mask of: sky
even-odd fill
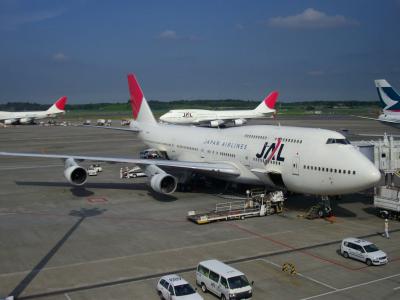
[[[278,1],[256,0],[168,0],[129,1],[93,0],[0,0],[0,103],[23,101],[50,103],[63,95],[68,96],[71,104],[126,101],[129,97],[126,76],[130,72],[135,73],[148,100],[207,99],[227,99],[262,100],[271,90],[279,90],[280,101],[331,100],[378,100],[373,79],[385,78],[400,91],[400,0],[282,0]]]

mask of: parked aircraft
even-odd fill
[[[247,119],[260,118],[265,118],[267,115],[271,115],[276,112],[274,108],[278,97],[278,92],[272,91],[254,110],[224,110],[218,111],[214,110],[192,109],[171,110],[159,118],[163,122],[177,124],[184,124],[207,125],[213,127],[218,127],[227,122],[231,122],[235,125],[242,125],[246,123]]]
[[[382,122],[382,123],[393,127],[400,128],[400,96],[384,78],[379,80],[375,80],[375,83],[377,90],[381,106],[383,108],[383,112],[376,118],[367,117],[363,116],[355,116],[361,118],[374,120]]]
[[[66,154],[45,154],[0,152],[4,156],[34,157],[63,159],[65,163],[64,175],[72,185],[83,185],[87,178],[87,171],[76,163],[83,160],[140,165],[148,177],[151,188],[158,193],[169,194],[174,193],[178,182],[185,182],[193,172],[203,174],[229,181],[250,184],[263,185],[270,189],[282,189],[294,192],[319,195],[338,195],[356,192],[371,187],[380,180],[380,172],[369,160],[347,141],[342,134],[330,130],[296,127],[264,125],[233,127],[218,129],[199,127],[192,127],[157,123],[139,85],[134,75],[129,73],[128,80],[134,121],[130,124],[132,132],[138,130],[138,136],[147,145],[163,154],[165,159],[141,159],[114,157],[82,156]]]
[[[65,106],[67,101],[67,97],[63,96],[56,101],[50,108],[45,111],[36,111],[16,112],[12,112],[0,111],[0,121],[6,125],[17,124],[32,124],[35,120],[48,118],[52,118],[56,117],[56,115],[65,113]]]

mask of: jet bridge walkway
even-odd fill
[[[199,213],[195,211],[189,211],[187,218],[197,224],[206,224],[218,221],[224,221],[254,217],[260,217],[282,212],[283,210],[284,197],[282,191],[278,191],[267,194],[253,194],[245,200],[233,201],[231,202],[217,203],[215,209],[207,212]]]

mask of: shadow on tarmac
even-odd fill
[[[100,215],[106,211],[106,209],[92,208],[82,208],[79,210],[73,210],[68,214],[78,218],[76,222],[73,225],[55,245],[34,267],[10,293],[9,296],[12,296],[16,299],[23,299],[19,297],[23,292],[40,272],[48,263],[51,259],[58,251],[75,231],[77,230],[80,225],[86,218],[90,217],[94,217]]]
[[[79,193],[83,194],[86,193],[92,193],[87,195],[83,195],[83,197],[93,195],[93,192],[89,191],[84,192],[83,190],[88,189],[103,189],[126,190],[146,190],[148,186],[144,183],[134,183],[130,182],[124,183],[85,183],[85,185],[80,187],[73,187],[70,183],[66,182],[57,182],[35,181],[15,181],[16,185],[27,186],[50,187],[62,187],[71,188],[71,192],[76,192],[79,197]]]

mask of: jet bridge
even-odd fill
[[[374,206],[376,207],[378,215],[384,218],[400,219],[400,144],[400,140],[394,140],[394,136],[388,136],[385,134],[382,140],[366,142],[367,141],[355,142],[352,143],[365,155],[369,158],[382,173],[382,177],[379,186],[374,188]]]

